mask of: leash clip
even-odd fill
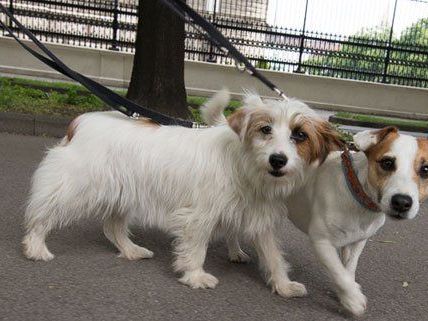
[[[242,72],[246,71],[247,68],[246,67],[244,63],[238,62],[236,59],[235,62],[235,66],[238,71],[242,73]],[[251,72],[250,72],[251,74],[253,73]]]
[[[192,123],[192,128],[195,129],[201,129],[208,128],[209,126],[195,122]]]

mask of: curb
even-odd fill
[[[355,120],[333,116],[329,116],[329,122],[337,124],[354,126],[372,128],[382,128],[389,125],[380,123],[376,123],[363,121]],[[396,127],[400,130],[411,132],[428,133],[428,129],[410,125],[395,125],[395,127]]]
[[[0,132],[4,132],[27,135],[42,136],[42,135],[56,137],[60,138],[64,136],[68,126],[72,119],[67,117],[55,117],[43,115],[35,115],[15,113],[0,112]]]

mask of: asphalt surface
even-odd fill
[[[118,258],[115,248],[107,241],[98,222],[87,221],[75,226],[53,233],[48,240],[48,247],[57,256],[52,262],[33,262],[23,258],[20,241],[23,235],[22,222],[24,206],[32,174],[47,147],[51,146],[58,140],[49,138],[0,134],[0,320],[220,320],[334,320],[353,319],[343,312],[332,290],[332,284],[317,262],[305,236],[290,224],[285,231],[287,241],[284,245],[288,260],[293,266],[292,278],[307,285],[309,295],[304,298],[286,300],[272,293],[265,285],[254,262],[242,265],[229,263],[224,245],[216,243],[209,248],[205,269],[218,277],[220,282],[215,290],[193,290],[179,283],[172,269],[171,238],[157,231],[142,231],[137,228],[133,229],[135,241],[156,252],[154,259],[132,262]],[[361,258],[357,274],[357,278],[369,300],[368,311],[360,320],[428,320],[428,238],[426,233],[428,226],[428,208],[425,204],[416,220],[403,222],[388,221],[382,231],[369,242]],[[254,252],[247,247],[247,251],[254,257]]]

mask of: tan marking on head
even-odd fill
[[[141,117],[137,119],[136,118],[136,122],[142,125],[152,127],[160,127],[160,124],[152,119],[151,118],[147,118]]]
[[[69,142],[71,141],[75,134],[76,129],[78,125],[78,122],[79,116],[75,118],[74,118],[70,123],[67,129],[66,137]]]
[[[230,127],[237,135],[241,137],[241,133],[243,129],[246,113],[244,109],[240,108],[227,118],[228,123]]]
[[[415,172],[414,179],[418,186],[419,194],[419,199],[421,203],[428,198],[428,178],[421,178],[419,174],[422,165],[428,165],[428,138],[424,138],[420,137],[421,138],[417,138],[418,150],[415,160],[414,166]]]
[[[261,109],[259,110],[252,111],[249,117],[248,121],[245,135],[244,140],[245,142],[250,143],[253,139],[259,135],[262,135],[261,130],[264,126],[273,125],[274,120],[270,112],[266,110]]]
[[[307,134],[308,138],[301,142],[297,142],[296,146],[299,156],[303,158],[307,163],[311,163],[317,160],[322,164],[331,151],[340,150],[344,143],[340,139],[340,134],[326,121],[316,120],[306,117],[297,117],[291,124],[290,128],[292,131],[300,129]]]
[[[394,127],[386,127],[376,132],[377,138],[377,143],[372,146],[365,151],[368,161],[368,181],[377,191],[379,193],[381,192],[384,186],[386,181],[394,171],[386,171],[381,168],[379,162],[386,153],[391,150],[391,146],[396,139],[397,139],[399,135],[397,129]]]

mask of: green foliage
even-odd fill
[[[75,84],[51,82],[14,78],[0,78],[0,111],[33,114],[41,114],[59,116],[68,116],[73,117],[86,112],[105,110],[109,109],[96,96],[92,95],[83,87]],[[195,96],[188,96],[188,102],[191,113],[195,121],[201,122],[200,114],[198,108],[206,102],[208,98]],[[224,112],[227,117],[230,113],[242,104],[238,101],[232,100]],[[125,95],[125,90],[116,90],[117,93]]]
[[[426,53],[428,50],[428,18],[424,18],[415,23],[403,31],[398,41],[394,43],[394,44],[404,48],[411,46],[416,46],[425,51],[425,53],[414,53],[398,51],[392,51],[391,56],[391,63],[389,66],[388,71],[390,74],[415,78],[428,79],[428,62]],[[423,86],[424,81],[415,81],[415,86]],[[411,65],[402,63],[402,61],[406,61],[407,63],[411,63]],[[425,88],[427,85],[427,81],[425,81]]]
[[[14,112],[34,114],[46,114],[60,116],[73,116],[90,111],[105,110],[106,108],[99,99],[92,95],[85,95],[79,94],[75,88],[68,89],[65,93],[61,93],[54,91],[46,91],[16,84],[10,79],[0,78],[0,111]]]
[[[254,68],[263,69],[267,69],[267,70],[271,69],[271,65],[270,62],[266,61],[260,61],[260,60],[256,62],[254,66],[256,67]]]
[[[405,119],[393,117],[376,116],[372,115],[362,114],[357,114],[346,112],[337,112],[335,115],[336,117],[354,120],[368,122],[370,123],[381,124],[385,126],[391,125],[394,126],[411,126],[420,128],[424,129],[428,129],[428,121],[420,120]]]
[[[335,77],[349,77],[350,72],[354,71],[381,74],[383,73],[385,66],[386,49],[370,47],[366,44],[386,46],[389,39],[390,28],[386,26],[380,26],[375,28],[365,29],[353,36],[349,37],[349,41],[355,44],[343,44],[334,51],[320,53],[311,55],[304,63],[308,66],[307,71],[312,74]],[[391,75],[417,78],[428,79],[428,64],[426,58],[426,54],[418,53],[414,53],[393,49],[390,53],[390,58],[387,73]],[[404,30],[399,38],[392,38],[393,48],[408,49],[426,51],[428,50],[428,18],[420,19],[420,20]],[[357,79],[372,81],[381,81],[381,76],[365,74],[359,74]],[[413,83],[414,86],[426,86],[427,81],[420,80]],[[342,69],[346,70],[345,72],[338,70],[332,70],[328,68]],[[322,67],[324,68],[311,68],[310,65]],[[394,82],[399,83],[399,79],[390,79]]]

